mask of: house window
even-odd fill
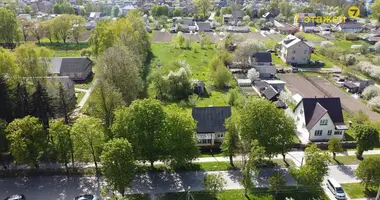
[[[201,144],[211,144],[211,139],[200,139],[199,142]]]
[[[303,109],[301,109],[300,112],[300,114],[303,114]]]
[[[342,132],[340,131],[336,131],[335,130],[334,135],[342,135]]]
[[[331,135],[332,134],[332,130],[328,130],[328,131],[327,135]]]
[[[304,54],[307,54],[307,50],[304,50]]]
[[[321,120],[320,121],[320,125],[327,125],[328,124],[328,120],[327,119],[323,119]]]
[[[224,138],[224,133],[217,133],[217,137],[220,138]]]
[[[295,57],[292,57],[292,60],[295,60]]]
[[[293,54],[297,53],[296,52],[296,50],[293,50]]]
[[[322,136],[322,130],[315,130],[315,136]]]

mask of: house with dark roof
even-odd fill
[[[367,86],[373,85],[376,83],[372,80],[359,80],[357,81],[345,81],[343,87],[345,87],[346,88],[348,92],[353,93],[357,93],[361,94]]]
[[[55,74],[59,76],[68,76],[74,81],[83,81],[87,79],[92,73],[92,68],[93,62],[89,59],[86,57],[72,57],[74,58],[67,57],[63,58],[59,57],[54,57],[56,58],[52,58],[52,63],[51,74]]]
[[[345,23],[341,23],[336,26],[337,30],[341,32],[350,33],[357,33],[361,31],[362,29],[362,25],[355,22],[347,22]]]
[[[192,116],[197,122],[197,133],[198,145],[201,147],[207,147],[220,146],[224,139],[225,133],[226,132],[225,121],[227,118],[231,117],[231,107],[227,106],[225,107],[196,107],[192,109]]]
[[[267,88],[261,92],[261,95],[267,99],[268,100],[273,102],[278,100],[279,93],[271,86],[267,86],[269,87],[265,87]]]
[[[212,32],[211,24],[208,22],[197,22],[196,25],[196,30],[199,32]]]
[[[303,98],[297,105],[294,109],[294,116],[296,117],[297,129],[306,129],[309,134],[308,140],[313,141],[327,141],[332,138],[344,139],[344,133],[348,128],[344,121],[340,99],[341,98]]]
[[[290,64],[308,64],[311,56],[312,51],[312,47],[311,47],[306,43],[302,40],[293,35],[289,35],[280,43],[281,45],[279,55],[283,62]]]
[[[252,53],[252,54],[249,58],[249,63],[251,66],[256,65],[272,65],[272,60],[271,53],[267,52],[254,52],[256,53]]]

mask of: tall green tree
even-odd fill
[[[100,158],[101,153],[104,142],[104,135],[102,123],[99,119],[91,117],[80,117],[74,124],[71,130],[71,135],[73,143],[75,155],[77,156],[79,160],[91,160],[95,165],[96,171],[99,172],[98,165]]]
[[[34,83],[41,78],[39,77],[43,77],[47,76],[50,69],[50,59],[52,56],[52,51],[44,47],[38,47],[33,44],[24,44],[19,46],[15,49],[14,53],[16,57],[17,71],[17,75],[20,77],[26,77],[31,78]]]
[[[27,116],[21,119],[16,119],[9,124],[6,130],[7,134],[7,138],[10,142],[10,151],[12,155],[17,163],[24,163],[33,166],[38,169],[39,165],[40,159],[46,149],[48,136],[38,118]]]
[[[98,118],[102,120],[107,130],[111,127],[115,117],[114,113],[115,109],[116,109],[124,105],[125,103],[120,92],[112,85],[105,81],[100,80],[92,94],[94,98],[89,99],[89,113],[93,116]],[[107,139],[111,139],[113,136],[109,134]]]
[[[208,16],[208,11],[212,9],[213,5],[213,0],[193,0],[193,2],[196,8],[199,9],[202,14],[202,15],[204,18]]]
[[[379,20],[380,18],[380,0],[375,0],[372,4],[370,8],[372,11],[372,17],[374,17],[374,18]]]
[[[246,105],[243,109],[245,112],[242,113],[238,124],[242,140],[251,141],[256,138],[259,142],[260,146],[264,147],[267,156],[271,157],[280,153],[285,154],[289,149],[291,142],[290,138],[292,138],[294,134],[295,128],[294,120],[287,116],[285,114],[283,110],[277,109],[275,105],[268,101],[263,99],[250,99]]]
[[[380,183],[380,158],[378,157],[369,157],[360,162],[358,167],[355,172],[355,175],[360,179],[361,179],[365,187],[365,190],[368,191],[368,187],[371,186],[378,186]]]
[[[217,199],[217,194],[223,191],[224,188],[226,184],[226,182],[223,177],[222,174],[208,174],[204,177],[203,184],[204,188],[206,192],[207,192],[215,199]]]
[[[362,125],[358,125],[354,127],[355,133],[355,137],[357,144],[357,148],[356,155],[358,159],[363,159],[362,155],[364,151],[371,150],[378,144],[379,144],[379,133],[376,128],[375,128],[370,125],[364,124]]]
[[[141,77],[139,73],[139,68],[142,64],[139,59],[135,56],[133,52],[122,46],[113,46],[115,47],[108,48],[100,59],[100,63],[102,66],[100,73],[104,81],[108,82],[111,85],[118,89],[122,95],[124,101],[129,104],[136,99],[139,94],[142,90],[143,83]]]
[[[85,24],[86,20],[84,17],[80,16],[72,15],[74,16],[71,16],[72,31],[71,34],[76,42],[77,43],[79,43],[79,39],[81,35],[82,34],[87,31],[86,30]]]
[[[240,141],[238,132],[236,124],[236,122],[233,117],[233,116],[227,119],[226,118],[225,126],[227,130],[224,140],[221,146],[222,152],[224,156],[228,156],[230,160],[230,165],[234,168],[233,157],[236,156],[240,149]]]
[[[291,168],[291,172],[299,184],[301,184],[310,189],[315,190],[316,188],[320,188],[321,183],[323,182],[324,178],[328,173],[328,169],[329,157],[327,153],[321,151],[317,146],[313,144],[305,149],[305,164],[300,167],[299,169]]]
[[[136,100],[127,108],[122,108],[116,111],[116,117],[112,128],[113,132],[117,137],[126,138],[132,145],[136,159],[150,162],[152,168],[154,168],[154,162],[158,160],[165,160],[165,154],[167,147],[165,146],[168,133],[165,131],[165,121],[166,115],[161,104],[158,100],[148,99]]]
[[[30,97],[25,84],[18,82],[17,84],[16,82],[16,87],[14,91],[14,105],[13,110],[15,119],[16,118],[23,118],[26,116],[31,114],[31,102]]]
[[[67,173],[68,171],[68,164],[71,158],[72,163],[72,167],[74,167],[74,160],[73,143],[70,136],[70,126],[64,124],[64,121],[60,120],[57,121],[50,124],[49,133],[53,140],[52,143],[53,148],[57,156],[58,161],[63,162],[64,162],[66,169]]]
[[[59,86],[59,90],[57,102],[55,109],[54,109],[56,114],[59,116],[61,116],[64,118],[64,122],[67,126],[69,124],[70,116],[70,110],[72,107],[72,105],[70,103],[70,98],[68,94],[68,92],[65,88],[64,89],[62,84],[60,81],[58,88]]]
[[[335,159],[336,155],[336,153],[339,153],[344,151],[344,150],[341,144],[341,140],[336,138],[333,138],[329,139],[328,143],[328,147],[329,151],[333,154],[333,159]]]
[[[9,86],[5,78],[3,78],[0,74],[0,111],[1,109],[0,115],[0,119],[2,119],[8,122],[11,122],[13,119],[13,112],[12,108],[13,106],[11,97],[12,91]]]
[[[284,175],[280,170],[275,170],[277,171],[274,171],[270,178],[268,180],[270,184],[270,188],[269,186],[270,191],[276,192],[275,193],[276,197],[280,191],[285,187],[287,182]]]
[[[119,17],[121,13],[121,7],[120,9],[119,5],[115,5],[112,9],[111,13],[113,14],[110,14],[114,17]]]
[[[4,169],[8,169],[7,168],[6,158],[5,158],[9,151],[9,143],[6,137],[6,133],[7,123],[6,121],[0,118],[0,162]]]
[[[47,92],[45,87],[42,85],[40,81],[38,81],[36,85],[35,92],[31,95],[32,105],[32,115],[38,118],[39,118],[45,129],[48,129],[49,125],[49,117],[53,116],[52,101]]]
[[[165,131],[168,137],[167,142],[167,150],[168,160],[171,166],[178,167],[184,166],[199,156],[199,150],[197,146],[196,129],[196,122],[192,117],[185,113],[177,107],[172,106],[168,109],[165,122]]]
[[[242,184],[244,188],[244,193],[247,198],[248,196],[248,191],[249,191],[254,187],[254,183],[252,181],[252,172],[256,175],[256,179],[259,172],[260,170],[258,166],[262,164],[265,156],[265,151],[264,147],[260,146],[258,141],[257,140],[253,140],[250,144],[246,141],[242,142],[242,149],[249,149],[248,157],[243,156],[242,165],[243,176],[242,179]]]
[[[56,40],[59,41],[61,40],[66,44],[67,39],[70,34],[71,34],[70,30],[72,30],[73,26],[72,19],[73,21],[74,15],[73,15],[64,14],[54,18],[51,20],[51,24],[53,29],[53,35]]]
[[[117,138],[110,141],[105,144],[104,149],[101,155],[102,166],[102,170],[106,179],[108,185],[119,192],[124,199],[125,195],[125,191],[127,187],[129,187],[134,177],[135,173],[136,164],[135,163],[133,152],[131,144],[129,143],[127,139]]]
[[[12,43],[17,41],[18,37],[18,25],[16,16],[15,12],[13,12],[10,10],[3,7],[1,8],[0,9],[0,25],[1,23],[0,30],[0,42],[3,43]]]

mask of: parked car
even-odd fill
[[[267,52],[271,53],[275,53],[276,52],[272,49],[268,49]]]
[[[3,200],[26,200],[25,196],[22,194],[15,194],[17,195],[13,195],[6,198]]]
[[[299,71],[298,68],[294,67],[292,67],[292,72],[295,73]]]
[[[331,178],[327,180],[326,185],[327,187],[332,193],[335,197],[336,199],[341,200],[346,199],[346,195],[343,189],[339,183],[334,179]]]
[[[318,66],[324,66],[324,62],[318,60],[314,62],[316,63],[315,64]]]
[[[96,195],[88,194],[84,194],[86,195],[81,195],[74,198],[74,200],[98,200],[98,197]]]
[[[171,28],[170,31],[170,33],[176,33],[177,32],[176,28]]]
[[[285,72],[284,68],[279,68],[278,70],[277,68],[277,73],[285,73]]]

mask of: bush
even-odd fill
[[[246,21],[250,21],[250,17],[247,15],[243,17],[243,21],[248,22]]]
[[[366,87],[363,92],[362,94],[364,99],[366,100],[370,100],[374,98],[375,97],[380,96],[380,88],[374,85],[373,85]]]
[[[328,48],[330,48],[334,47],[334,43],[329,41],[322,41],[321,43],[321,47]]]
[[[380,108],[380,96],[377,96],[373,98],[368,102],[368,104],[371,108],[372,107],[376,108]]]
[[[349,40],[354,41],[359,39],[359,38],[356,34],[350,33],[346,35],[345,38],[347,40]]]
[[[255,23],[252,21],[251,20],[248,24],[248,26],[253,27],[255,26]]]
[[[376,42],[374,46],[375,51],[376,53],[380,53],[380,42]]]
[[[359,68],[361,72],[362,72],[375,79],[379,79],[380,75],[380,67],[374,65],[369,62],[360,62],[358,65]]]
[[[353,54],[349,54],[345,56],[343,62],[344,65],[354,65],[356,62],[356,58]]]

